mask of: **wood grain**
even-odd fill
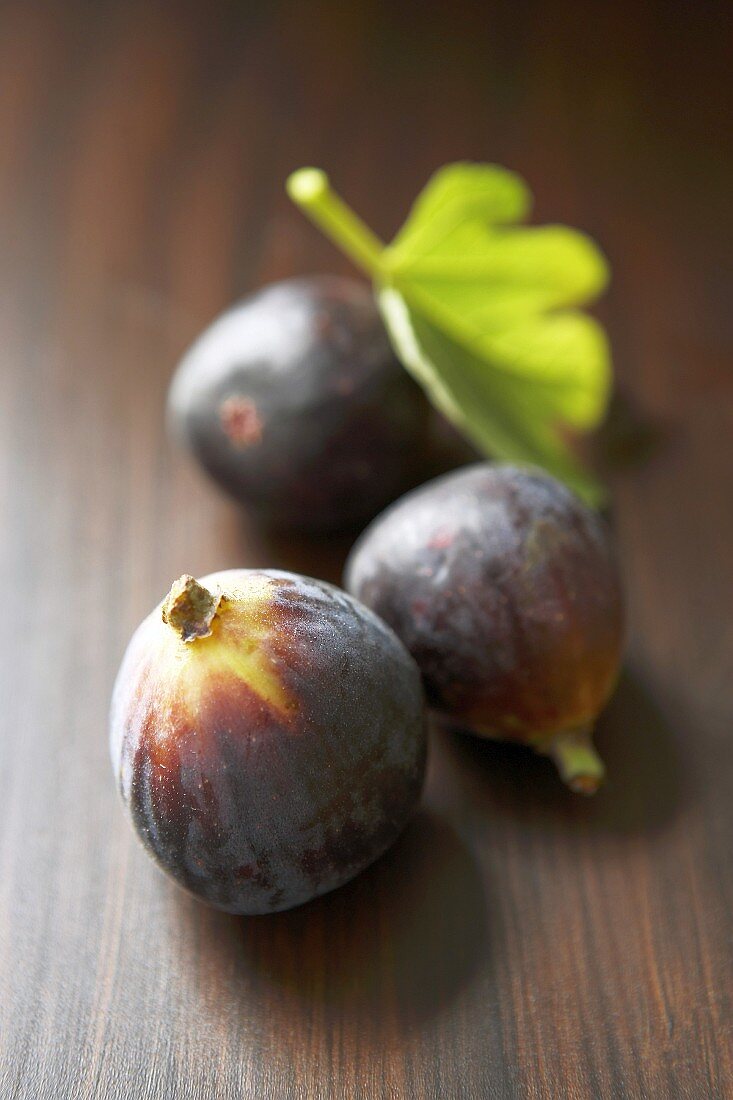
[[[0,717],[0,1096],[4,1100],[65,1098],[356,1098],[693,1100],[732,1096],[733,799],[733,446],[730,21],[715,5],[524,3],[384,6],[370,3],[177,3],[21,0],[0,5]],[[107,757],[106,711],[112,679],[129,633],[176,576],[240,564],[294,567],[336,580],[346,545],[266,539],[240,519],[167,444],[161,428],[166,385],[177,356],[201,326],[239,293],[291,273],[349,269],[282,196],[284,175],[300,163],[320,163],[379,233],[390,234],[432,168],[454,158],[496,159],[526,174],[537,195],[537,218],[581,225],[603,242],[615,268],[614,286],[601,311],[612,332],[619,378],[627,394],[659,425],[659,443],[647,463],[614,474],[614,516],[629,598],[631,629],[629,668],[600,729],[610,782],[592,803],[565,794],[546,763],[516,750],[435,734],[425,807],[396,848],[352,885],[299,911],[246,922],[207,910],[163,881],[136,845],[117,804]]]

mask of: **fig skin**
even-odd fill
[[[429,705],[446,719],[479,735],[522,742],[553,757],[565,782],[580,793],[594,793],[603,777],[603,766],[589,739],[596,718],[615,686],[622,658],[624,621],[621,585],[604,522],[555,479],[542,472],[480,462],[443,476],[405,496],[372,523],[354,546],[346,567],[346,588],[379,614],[397,633],[421,668]]]
[[[181,886],[216,907],[239,914],[263,914],[296,906],[343,884],[377,858],[396,839],[416,807],[423,786],[426,752],[425,710],[419,670],[393,632],[351,596],[326,583],[281,571],[231,570],[210,575],[199,582],[185,576],[136,631],[125,654],[113,692],[110,722],[111,757],[119,789],[137,834],[157,864]]]
[[[324,276],[281,281],[253,294],[215,320],[184,356],[171,382],[167,420],[172,434],[196,457],[206,472],[259,522],[269,526],[318,533],[360,527],[403,492],[418,483],[428,442],[430,419],[426,397],[395,358],[369,287],[350,279]]]

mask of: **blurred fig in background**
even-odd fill
[[[418,668],[394,633],[356,600],[329,584],[281,571],[231,570],[197,580],[187,575],[175,583],[167,599],[141,624],[128,646],[113,692],[110,726],[112,762],[121,795],[140,839],[158,864],[181,885],[209,903],[234,913],[259,914],[292,907],[343,884],[378,857],[395,839],[417,806],[423,781],[426,752],[424,700]]]
[[[214,321],[185,355],[174,376],[169,395],[169,422],[171,429],[214,480],[259,521],[273,526],[317,533],[352,529],[365,523],[424,475],[430,414],[424,395],[393,355],[370,288],[351,279],[324,276],[289,280],[274,284],[250,296]]]
[[[372,523],[354,547],[347,566],[346,587],[381,616],[401,638],[422,670],[429,704],[441,714],[476,733],[522,742],[553,758],[565,782],[576,791],[593,794],[603,777],[603,766],[591,743],[592,727],[617,681],[623,646],[623,612],[621,586],[605,525],[597,515],[550,475],[511,466],[481,463],[455,471],[408,494]]]

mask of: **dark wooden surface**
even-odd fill
[[[65,1098],[497,1098],[715,1098],[732,1096],[733,878],[733,274],[731,270],[731,24],[713,4],[482,4],[265,3],[21,2],[0,5],[0,1095],[3,1100]],[[138,848],[117,804],[107,756],[106,713],[112,678],[131,629],[178,575],[241,564],[291,567],[337,579],[345,546],[266,540],[242,521],[165,442],[161,422],[166,383],[182,347],[229,300],[264,281],[298,272],[349,269],[282,196],[285,173],[305,162],[320,164],[381,234],[390,234],[433,167],[455,158],[493,159],[522,171],[537,193],[537,217],[580,224],[604,243],[616,277],[601,311],[612,332],[618,374],[628,394],[659,423],[659,443],[646,464],[613,475],[615,522],[629,598],[631,629],[629,668],[599,731],[610,781],[594,802],[563,792],[547,764],[517,750],[436,735],[423,811],[394,850],[353,884],[299,911],[247,922],[209,911],[167,884]]]

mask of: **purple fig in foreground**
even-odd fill
[[[230,570],[197,580],[185,576],[175,583],[167,599],[141,624],[128,646],[113,692],[110,727],[112,761],[121,796],[141,840],[157,864],[182,886],[213,905],[234,913],[255,914],[290,908],[343,884],[378,857],[396,838],[417,806],[423,781],[426,751],[424,704],[418,669],[393,632],[349,595],[326,583],[279,571]]]

